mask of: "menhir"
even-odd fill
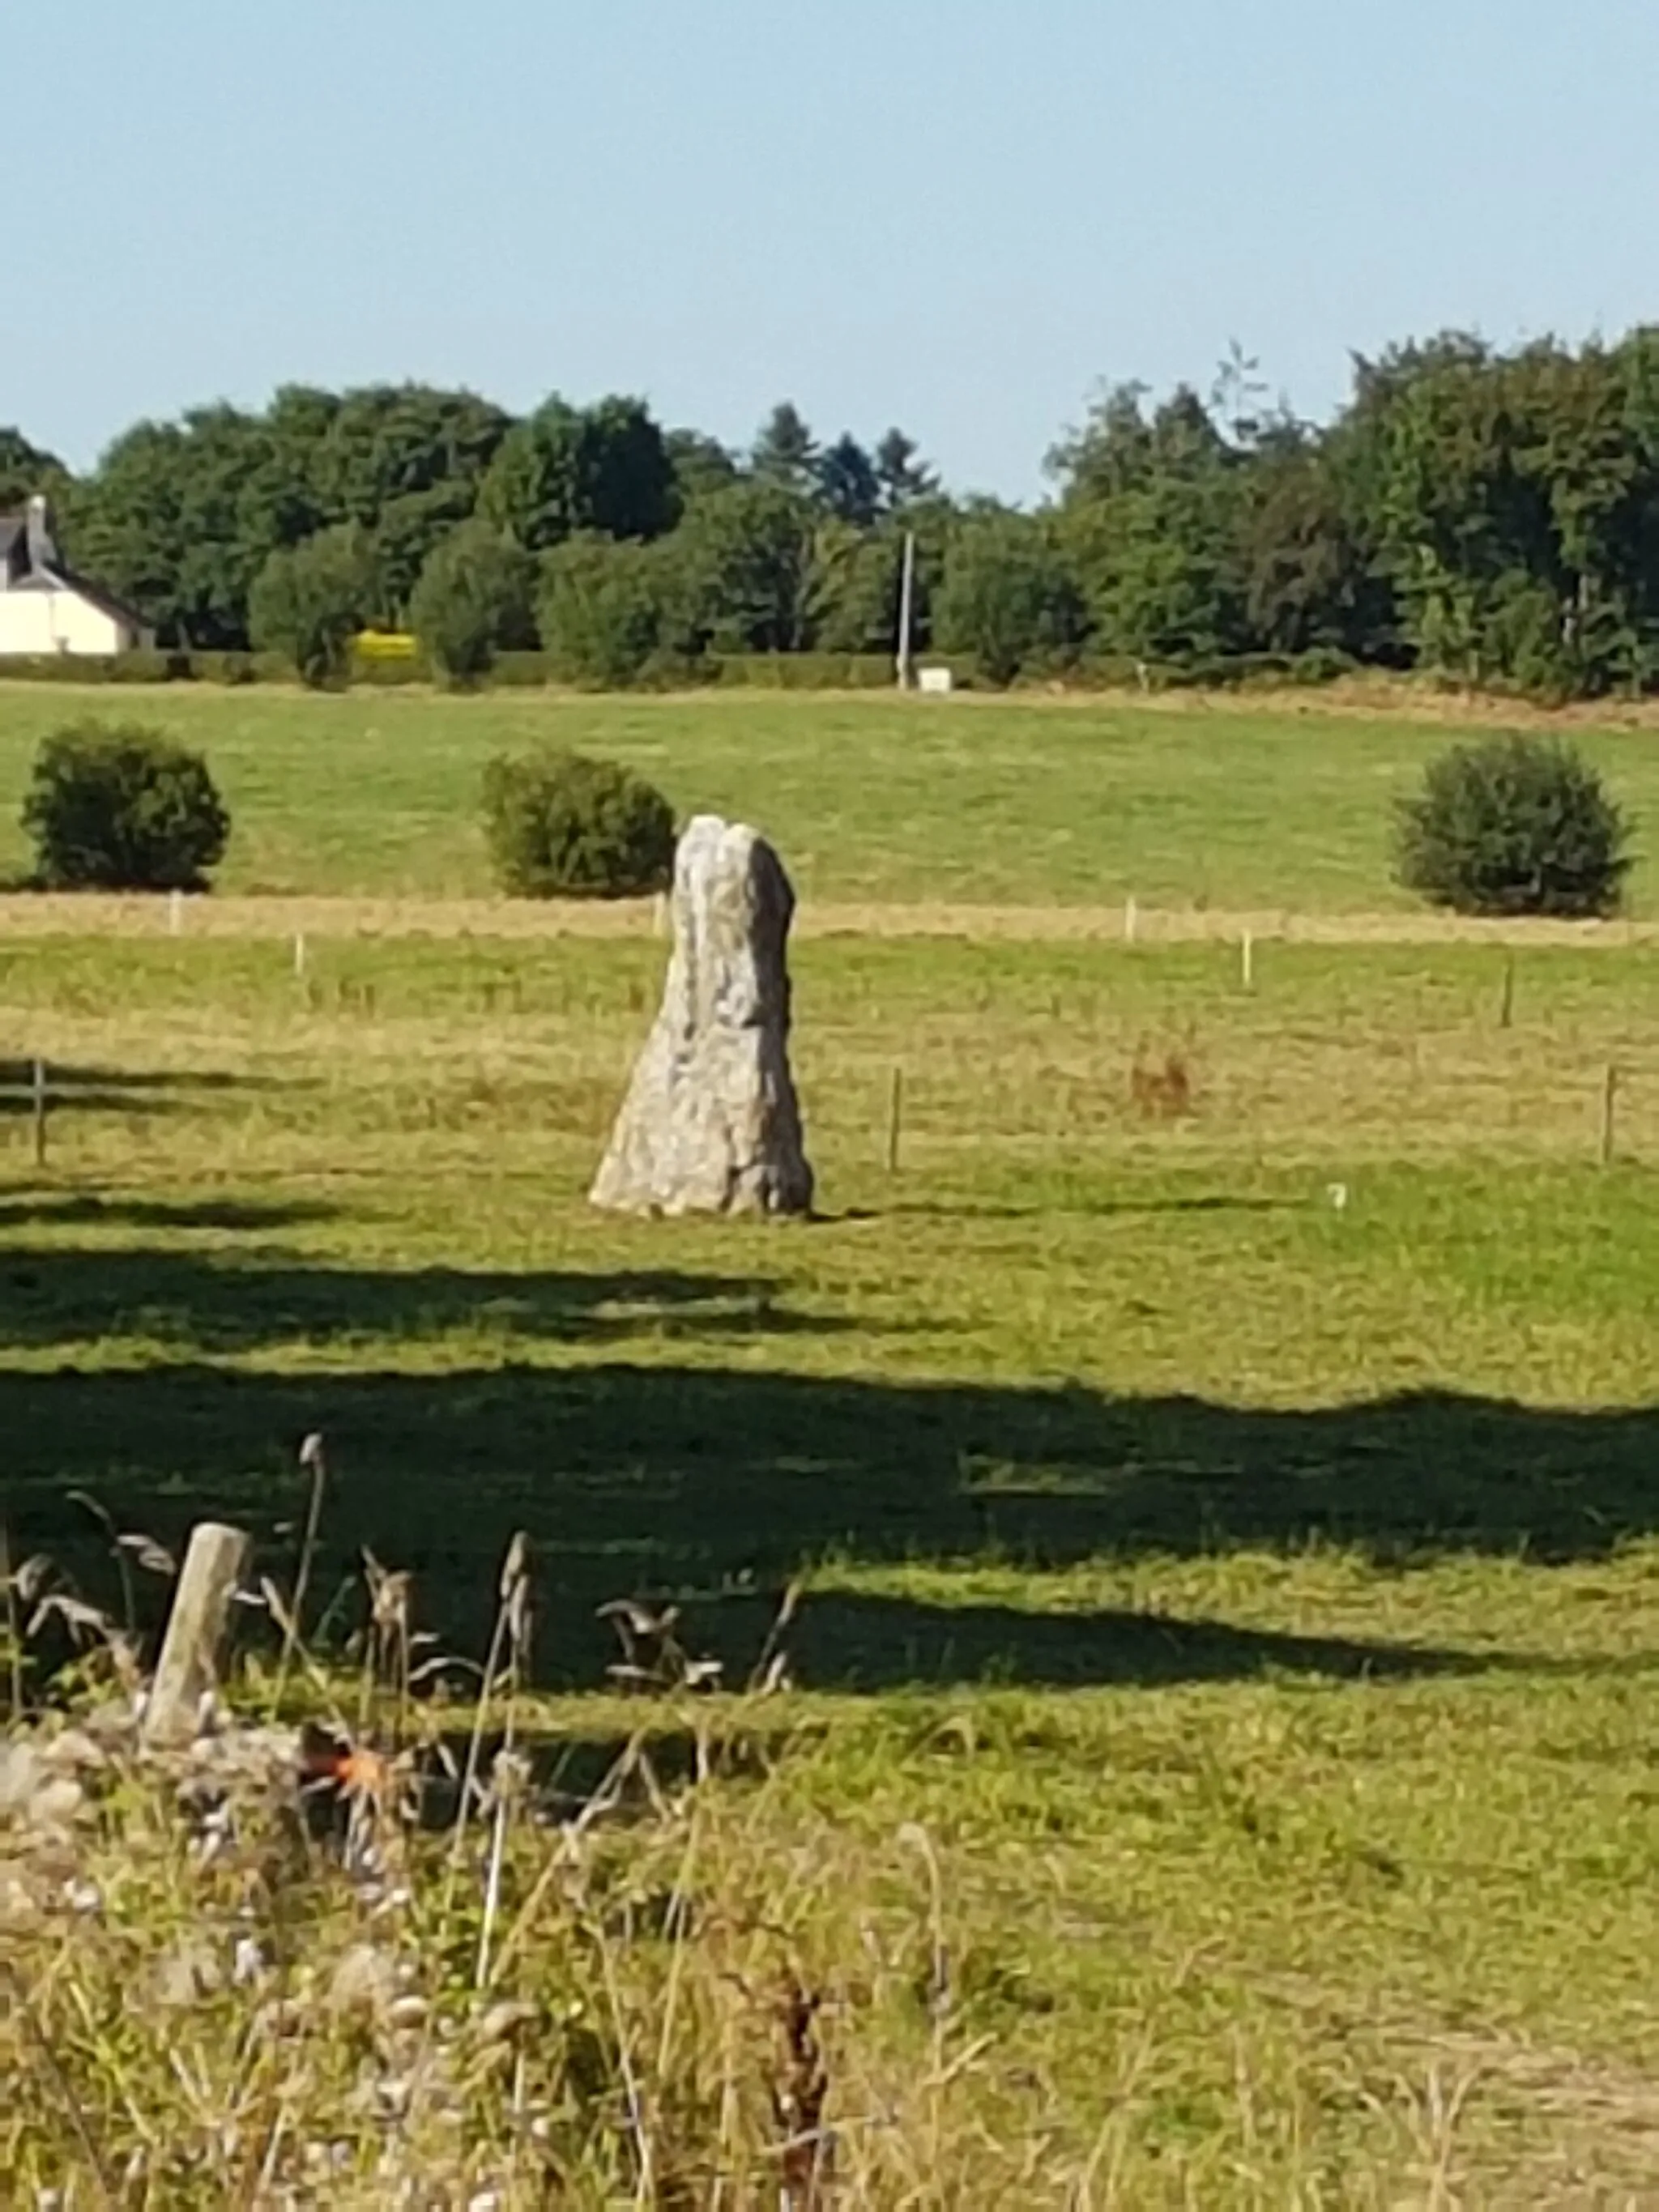
[[[590,1195],[596,1206],[636,1212],[799,1215],[810,1212],[814,1188],[787,1052],[792,1008],[786,944],[796,902],[787,874],[774,848],[751,828],[703,815],[690,821],[678,845],[672,902],[673,946],[662,1004],[638,1063]]]

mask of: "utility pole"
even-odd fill
[[[914,533],[907,531],[904,537],[896,661],[896,683],[900,690],[908,690],[911,684],[911,641],[913,622],[915,543]]]

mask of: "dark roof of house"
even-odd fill
[[[143,629],[143,621],[138,611],[100,586],[69,569],[59,561],[45,568],[27,568],[9,582],[10,591],[69,589],[111,618]],[[27,513],[0,514],[0,562],[9,562],[19,550],[24,550],[26,560],[32,550]]]
[[[41,565],[51,566],[57,550],[52,531],[50,507],[43,498],[32,499],[25,508],[0,515],[0,550],[14,553],[21,544],[27,551],[31,567]],[[43,550],[46,558],[38,564],[34,556]]]

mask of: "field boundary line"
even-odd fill
[[[1138,945],[1254,942],[1333,946],[1486,945],[1613,949],[1659,942],[1659,920],[1585,923],[1546,921],[1478,921],[1437,914],[1208,910],[1134,905],[1132,931],[1126,931],[1125,907],[943,902],[805,902],[798,912],[797,932],[801,938],[931,939],[1037,943],[1122,942],[1130,933]],[[206,896],[185,899],[177,917],[177,935],[218,939],[476,939],[498,940],[653,939],[656,933],[652,903],[295,896]],[[0,941],[71,936],[153,938],[173,934],[175,917],[166,897],[95,894],[15,894],[0,896]]]

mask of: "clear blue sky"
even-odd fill
[[[548,392],[643,392],[663,416],[744,441],[774,399],[793,396],[820,434],[908,428],[957,487],[1032,495],[1046,447],[1103,377],[1200,382],[1235,336],[1303,412],[1322,416],[1346,389],[1349,351],[1455,323],[1504,341],[1553,330],[1577,337],[1659,316],[1652,226],[1659,198],[1659,6],[1652,0],[1265,0],[1121,6],[1114,0],[5,0],[7,341],[0,356],[0,417],[82,465],[127,422],[220,396],[256,404],[283,380],[461,382],[522,409]]]

